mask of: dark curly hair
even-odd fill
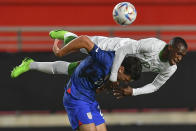
[[[187,50],[188,46],[186,42],[183,38],[179,37],[175,37],[171,39],[170,44],[174,47],[175,47],[179,44],[182,44]]]
[[[124,73],[131,76],[131,79],[136,80],[137,80],[141,77],[142,67],[140,60],[138,58],[130,56],[127,57],[126,56],[121,65],[122,67],[123,65],[125,69]]]

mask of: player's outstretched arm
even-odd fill
[[[146,85],[142,87],[138,88],[134,88],[134,89],[129,86],[127,87],[116,88],[113,90],[113,94],[117,99],[121,98],[125,96],[135,96],[139,95],[152,93],[158,90],[169,78],[173,75],[177,68],[177,66],[173,65],[175,66],[170,67],[170,69],[163,71],[157,75],[153,82]]]
[[[119,68],[123,61],[126,55],[131,54],[135,54],[136,52],[135,53],[135,48],[138,46],[133,43],[131,43],[118,49],[117,50],[115,53],[115,57],[113,63],[111,72],[109,80],[110,80],[110,86],[111,88],[115,88],[118,87],[117,79],[117,75]]]
[[[80,50],[81,48],[85,48],[88,52],[92,50],[94,46],[94,43],[86,36],[81,36],[73,40],[63,47],[61,48],[58,47],[58,44],[60,40],[56,39],[55,39],[53,47],[53,51],[56,56],[61,57],[65,56],[66,54]]]
[[[112,88],[116,88],[118,86],[116,82],[117,80],[117,75],[119,68],[123,61],[127,54],[128,55],[132,55],[143,52],[143,49],[146,49],[146,46],[140,46],[142,45],[137,43],[139,42],[133,42],[131,43],[132,42],[128,43],[125,45],[117,49],[115,53],[115,57],[113,63],[111,73],[109,80],[111,81],[111,86]]]
[[[143,87],[133,89],[133,96],[135,96],[139,95],[152,93],[158,90],[159,90],[160,87],[174,74],[177,68],[177,66],[175,65],[173,66],[172,66],[168,69],[159,73],[155,78],[153,82],[143,86]]]

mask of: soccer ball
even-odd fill
[[[136,18],[137,14],[135,7],[131,3],[127,2],[123,2],[119,3],[114,7],[113,12],[113,18],[115,22],[121,25],[128,25],[134,22]]]

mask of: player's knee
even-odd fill
[[[80,38],[79,36],[80,42],[81,40],[84,45],[84,47],[88,46],[89,42],[89,38],[85,35],[81,35]]]
[[[62,74],[63,71],[61,70],[64,68],[60,68],[64,66],[64,62],[62,61],[56,61],[54,62],[53,62],[52,66],[52,70],[53,74]]]
[[[88,37],[85,35],[81,35],[79,38],[85,41],[86,41]]]
[[[53,74],[57,74],[57,63],[59,62],[56,61],[52,63],[52,70]]]
[[[96,128],[95,124],[93,123],[89,123],[91,124],[84,124],[79,126],[79,131],[97,131]]]

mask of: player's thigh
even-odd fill
[[[84,124],[79,126],[79,131],[97,131],[96,128],[96,127],[94,123],[89,123],[91,124]],[[101,131],[101,130],[100,129],[100,131]]]
[[[64,106],[66,110],[70,123],[73,130],[75,130],[79,128],[81,126],[83,127],[82,125],[87,125],[90,129],[90,127],[92,128],[94,127],[95,129],[95,124],[93,124],[93,126],[88,125],[89,124],[94,123],[90,107],[91,105],[91,104],[81,100],[78,100],[74,99],[70,96],[66,94],[64,96],[64,101],[63,99]],[[87,126],[84,126],[85,128]]]
[[[92,117],[93,115],[93,120],[96,126],[97,131],[106,131],[106,127],[104,118],[98,103],[95,101],[96,102],[92,103],[91,107]]]
[[[107,131],[106,124],[104,123],[102,124],[101,124],[97,126],[96,127],[96,131]]]

